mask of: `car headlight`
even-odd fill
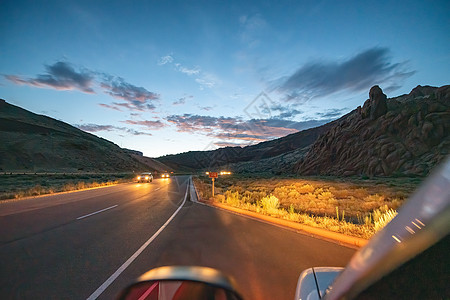
[[[140,180],[141,178],[142,177],[138,176],[137,179]]]

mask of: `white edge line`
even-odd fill
[[[190,177],[191,181],[190,185],[193,190],[194,190],[196,199],[195,201],[192,201],[192,197],[191,196],[191,200],[193,203],[200,204],[205,206],[209,206],[208,205],[204,203],[199,201],[199,198],[198,193],[195,186],[193,182],[192,176]],[[192,191],[191,192],[192,194]]]
[[[186,186],[186,191],[184,199],[182,203],[178,208],[173,214],[156,233],[145,242],[128,260],[124,263],[93,293],[86,300],[93,300],[98,298],[114,281],[146,248],[167,226],[176,215],[186,202],[187,195],[189,188],[189,183]]]
[[[98,211],[82,216],[81,216],[75,219],[80,220],[87,217],[100,213],[113,208],[117,207],[119,205],[114,205],[112,206]]]

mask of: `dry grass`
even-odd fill
[[[298,222],[315,227],[319,227],[354,236],[369,238],[377,231],[384,227],[396,214],[396,210],[402,205],[418,184],[418,181],[396,178],[391,181],[385,178],[378,180],[365,180],[345,182],[341,180],[327,179],[274,179],[260,178],[254,179],[221,177],[216,182],[216,196],[212,199],[211,192],[211,184],[209,178],[195,178],[195,183],[201,198],[216,201],[237,207]]]
[[[103,186],[111,185],[124,182],[129,182],[134,178],[133,174],[63,174],[0,174],[0,200],[13,199],[19,199],[24,197],[35,196],[60,192],[70,191]]]

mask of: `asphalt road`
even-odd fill
[[[185,198],[188,176],[164,180],[160,179],[148,184],[125,184],[103,188],[4,203],[0,204],[0,299],[87,299],[141,247],[176,211]],[[293,299],[297,280],[301,271],[312,266],[344,266],[356,250],[224,211],[187,201],[172,221],[100,295],[98,299],[113,299],[121,289],[143,273],[154,267],[166,265],[199,265],[217,268],[237,279],[240,293],[247,299]]]

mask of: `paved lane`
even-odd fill
[[[187,176],[171,178],[165,181],[157,180],[152,184],[129,184],[51,197],[28,204],[18,201],[15,210],[8,205],[0,205],[0,257],[2,261],[0,285],[0,299],[85,299],[90,295],[156,232],[176,210],[185,196]],[[154,267],[166,265],[198,265],[215,267],[236,278],[246,299],[293,299],[297,277],[303,269],[313,266],[344,266],[355,250],[213,208],[191,202],[187,202],[168,226],[106,290],[100,295],[99,299],[111,299],[125,286],[141,274]],[[115,205],[117,206],[82,219],[77,218]]]
[[[0,270],[0,299],[85,299],[138,248],[170,217],[184,198],[186,177],[167,180],[156,180],[150,184],[128,184],[76,193],[72,193],[40,198],[8,203],[0,205],[0,234],[1,238],[0,257],[2,264]],[[78,220],[76,218],[114,205],[118,206],[103,212]]]
[[[111,299],[125,286],[134,280],[138,276],[152,268],[167,265],[199,265],[217,268],[236,279],[240,287],[240,291],[245,299],[293,299],[298,276],[304,269],[314,266],[345,266],[356,250],[349,248],[265,223],[199,204],[187,203],[174,220],[166,229],[112,285],[101,295],[100,299]]]

